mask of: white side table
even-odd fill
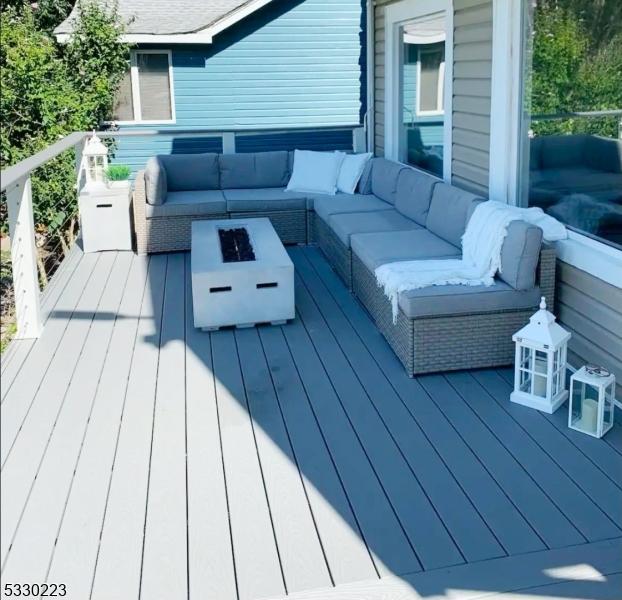
[[[79,205],[81,228],[84,249],[85,253],[107,250],[132,250],[132,244],[130,210],[131,198],[129,182],[116,182],[110,187],[103,185],[85,186],[79,196]]]

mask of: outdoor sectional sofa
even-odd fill
[[[268,216],[284,243],[317,243],[345,284],[358,296],[410,375],[439,371],[509,365],[514,359],[511,337],[537,309],[541,295],[546,297],[548,306],[554,306],[555,250],[542,242],[542,230],[519,220],[511,223],[502,250],[502,269],[492,286],[437,286],[400,293],[397,320],[393,320],[391,303],[377,285],[373,270],[383,263],[405,260],[460,257],[461,239],[474,208],[485,199],[445,183],[428,174],[380,157],[371,160],[359,184],[358,193],[329,195],[284,191],[292,169],[292,153],[271,152],[235,155],[174,155],[151,158],[146,170],[137,175],[134,197],[135,226],[139,253],[189,249],[191,222],[195,219]]]

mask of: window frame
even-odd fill
[[[117,125],[127,125],[150,124],[154,125],[165,124],[176,124],[176,112],[175,103],[173,66],[171,49],[136,49],[130,51],[130,85],[131,89],[132,105],[134,116],[134,120],[113,120]],[[142,119],[142,108],[140,96],[140,90],[138,60],[138,54],[163,54],[167,56],[168,65],[169,87],[171,114],[171,119]]]
[[[524,150],[521,137],[523,118],[521,97],[525,74],[523,70],[523,29],[525,25],[524,0],[493,0],[493,53],[492,60],[489,186],[489,198],[514,205],[520,204],[521,179],[525,168]],[[622,279],[622,251],[606,243],[572,229],[568,229],[568,239],[555,242],[558,259],[614,286],[619,286]]]
[[[400,163],[400,122],[402,115],[400,82],[400,73],[403,62],[400,31],[403,25],[417,18],[434,16],[444,11],[446,36],[445,40],[444,83],[445,87],[443,105],[444,126],[443,135],[443,181],[450,183],[452,167],[452,138],[453,128],[452,124],[453,76],[453,21],[454,13],[453,0],[402,0],[385,7],[385,44],[384,48],[385,70],[384,110],[385,124],[384,154],[386,158]]]
[[[416,98],[416,115],[424,117],[431,116],[445,116],[445,106],[443,90],[445,77],[445,59],[441,60],[438,71],[438,81],[436,99],[437,110],[421,110],[421,53],[434,53],[438,50],[423,47],[420,44],[417,49],[417,75]]]

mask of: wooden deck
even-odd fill
[[[103,600],[306,598],[454,598],[507,597],[622,598],[622,425],[599,441],[568,430],[564,408],[551,417],[509,403],[509,371],[482,371],[409,378],[360,305],[348,293],[315,248],[291,249],[297,272],[297,319],[287,326],[203,333],[193,329],[187,253],[142,258],[129,253],[72,254],[45,294],[46,330],[37,342],[15,342],[2,359],[2,522],[1,551],[3,583],[66,583],[69,598]]]

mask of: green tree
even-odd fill
[[[617,0],[543,0],[538,3],[534,13],[533,68],[530,84],[531,94],[531,112],[535,115],[618,109],[622,108],[622,3]],[[554,121],[534,121],[533,128],[538,135],[561,133],[591,133],[614,137],[618,136],[618,120],[615,116],[589,119],[577,118]]]
[[[0,161],[3,167],[16,163],[72,132],[97,128],[100,122],[111,115],[115,91],[129,64],[129,49],[119,41],[124,29],[115,5],[109,10],[92,0],[79,0],[72,38],[66,45],[59,45],[48,31],[38,24],[35,10],[27,3],[3,9],[1,16],[0,64],[1,74],[0,119],[3,125],[0,134]],[[32,174],[35,219],[41,235],[48,238],[59,237],[68,218],[76,212],[75,168],[74,152],[68,151]],[[2,231],[6,234],[6,217],[2,214]]]

